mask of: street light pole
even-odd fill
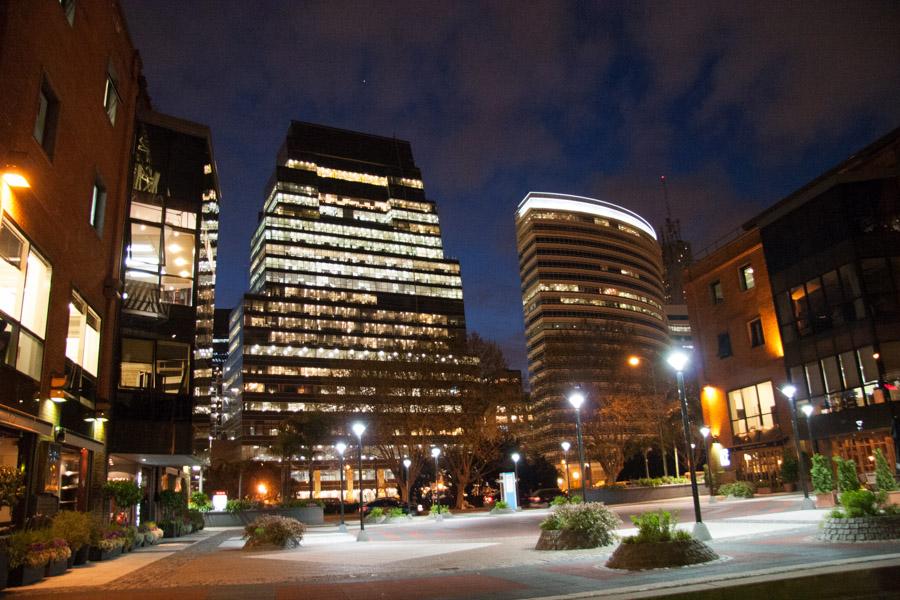
[[[710,504],[715,503],[716,499],[714,490],[715,490],[713,467],[711,457],[709,438],[711,431],[708,426],[705,425],[699,429],[704,441],[706,456],[708,479],[707,483],[709,488],[710,498]]]
[[[347,444],[343,442],[338,442],[335,446],[340,458],[340,518],[339,531],[343,533],[347,531],[344,518],[344,454],[347,448]]]
[[[366,534],[364,524],[363,499],[363,486],[362,463],[362,436],[367,426],[361,422],[353,423],[352,429],[358,440],[358,465],[359,499],[358,497],[359,506],[360,530],[357,537],[357,542],[369,541],[368,535]]]
[[[437,447],[432,447],[431,453],[435,461],[435,479],[432,491],[432,506],[437,506],[437,490],[439,471],[439,457],[442,451]],[[440,507],[435,514],[437,519],[441,519]]]
[[[521,508],[521,503],[519,500],[519,488],[518,481],[519,483],[518,468],[518,462],[520,459],[520,455],[518,452],[514,452],[511,456],[511,458],[514,463],[515,487],[515,494],[517,503]]]
[[[793,385],[789,383],[781,387],[781,392],[789,399],[791,418],[795,449],[798,459],[798,477],[804,496],[800,506],[801,510],[808,510],[815,509],[815,502],[810,498],[805,476],[805,463],[799,441],[795,396],[798,389]]]
[[[569,465],[567,455],[571,445],[568,441],[563,441],[561,444],[564,454],[564,459],[566,479],[566,486],[567,484],[566,493],[567,497],[571,497],[571,489],[569,477]]]
[[[575,409],[576,413],[576,422],[577,442],[579,450],[581,480],[582,502],[587,502],[586,491],[586,476],[585,467],[584,450],[581,426],[580,408],[585,400],[584,394],[577,388],[568,395],[568,400]]]
[[[406,471],[406,479],[405,477],[406,485],[406,491],[408,515],[411,511],[410,490],[410,485],[409,470],[411,465],[411,461],[408,457],[403,460],[403,465]]]
[[[811,448],[814,453],[818,453],[818,447],[817,442],[814,437],[811,422],[811,416],[814,411],[814,407],[810,404],[805,404],[801,409],[805,415],[807,419],[808,434],[809,436]]]
[[[667,361],[676,372],[679,396],[680,400],[686,450],[690,475],[695,516],[695,523],[692,533],[695,538],[702,541],[707,541],[712,539],[707,527],[702,521],[698,489],[692,449],[693,445],[688,413],[688,407],[683,372],[689,360],[688,354],[676,349],[668,356]]]

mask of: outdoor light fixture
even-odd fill
[[[405,477],[407,505],[408,512],[411,511],[410,494],[410,483],[409,470],[412,462],[408,457],[403,459],[402,463],[406,471],[406,477]]]
[[[582,437],[581,426],[580,408],[585,400],[585,396],[577,386],[574,390],[569,393],[568,398],[569,403],[575,408],[576,416],[576,425],[577,441],[579,450],[579,454],[581,469],[585,466],[583,439]],[[583,477],[581,481],[582,501],[587,502],[586,491],[586,481],[587,477]]]
[[[340,459],[340,491],[339,495],[340,503],[340,514],[339,531],[343,533],[346,532],[346,527],[344,519],[344,454],[347,448],[347,444],[342,441],[335,444],[335,448],[339,455]]]
[[[257,491],[261,496],[265,496],[268,492],[268,489],[265,483],[259,483],[257,487]]]
[[[435,461],[435,479],[432,491],[432,506],[437,505],[437,493],[439,469],[438,463],[441,452],[441,449],[437,447],[432,447],[431,454]],[[436,520],[443,520],[439,509],[436,515]]]
[[[711,431],[709,427],[705,426],[702,426],[699,431],[704,438],[706,438],[709,436],[710,432]]]
[[[511,458],[514,464],[515,486],[515,495],[518,505],[518,497],[519,499],[518,488],[519,477],[518,474],[518,463],[521,457],[521,455],[517,452],[511,453]]]
[[[364,522],[363,499],[362,444],[362,436],[366,429],[366,425],[360,422],[356,422],[350,427],[358,439],[358,469],[359,473],[358,477],[359,487],[359,507],[360,529],[357,538],[357,542],[370,541],[365,531]]]
[[[567,441],[563,441],[561,444],[562,449],[564,453],[564,458],[566,479],[566,495],[569,496],[571,492],[570,488],[569,473],[569,465],[567,455],[572,445]]]
[[[688,407],[683,372],[689,361],[688,355],[680,350],[673,350],[667,358],[667,363],[675,370],[681,409],[685,448],[687,454],[695,516],[695,522],[692,533],[694,537],[702,541],[707,541],[711,539],[710,533],[702,520],[696,474],[692,449],[693,445],[692,431],[688,415]]]
[[[812,414],[814,410],[813,406],[810,404],[805,404],[801,409],[805,416],[810,417]]]
[[[797,387],[789,382],[780,388],[780,391],[789,399],[791,419],[795,451],[797,455],[800,475],[798,478],[804,495],[801,505],[801,509],[815,509],[815,503],[810,497],[804,474],[806,470],[804,465],[805,461],[800,446],[797,419],[797,412],[796,401]]]
[[[627,362],[629,366],[635,367],[639,366],[641,362],[641,359],[637,356],[633,356],[633,355],[628,357]]]

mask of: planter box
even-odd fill
[[[494,508],[490,510],[490,514],[496,515],[513,514],[516,512],[515,509],[509,508]]]
[[[223,511],[210,511],[203,514],[204,521],[206,526],[215,527],[242,527],[245,523],[243,522],[239,513],[231,513]]]
[[[833,492],[829,492],[827,493],[819,493],[815,494],[816,500],[816,508],[831,508],[836,506],[835,497]]]
[[[607,567],[616,569],[641,570],[682,566],[707,562],[717,559],[718,555],[708,546],[700,540],[693,540],[650,543],[621,543],[616,549],[606,564]]]
[[[836,542],[859,542],[900,539],[900,515],[884,515],[880,516],[837,519],[829,518],[825,520],[820,538],[825,541]]]
[[[654,487],[618,487],[591,489],[587,489],[587,501],[600,502],[608,504],[638,503],[642,502],[692,496],[691,484],[674,484]]]
[[[892,491],[887,493],[887,504],[895,504],[900,505],[900,490],[896,491]]]
[[[542,530],[540,537],[535,547],[536,550],[564,550],[594,548],[598,546],[590,540],[583,533],[569,530]]]
[[[794,492],[796,489],[796,484],[794,483],[784,483],[783,486],[783,491],[786,492]]]
[[[45,569],[45,577],[49,577],[58,576],[63,574],[67,571],[68,567],[68,560],[63,560],[55,561],[48,563]]]
[[[44,578],[45,566],[33,568],[23,565],[9,571],[8,587],[29,585],[40,581]]]
[[[756,495],[757,494],[771,494],[772,492],[772,488],[770,487],[760,487],[755,490]]]
[[[77,566],[82,565],[88,562],[89,556],[89,552],[90,548],[88,545],[84,545],[75,552],[73,552],[72,558],[72,562],[73,566]]]
[[[111,550],[102,550],[97,547],[91,547],[89,550],[89,559],[94,562],[108,560],[120,555],[122,551],[121,546]]]

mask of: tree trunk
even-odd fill
[[[465,501],[465,491],[470,481],[466,478],[457,478],[457,488],[455,502],[455,508],[459,510],[463,509]]]
[[[644,462],[645,466],[645,476],[648,480],[650,478],[649,463],[648,459],[649,449],[645,449],[643,453]]]
[[[308,468],[308,480],[309,498],[312,499],[314,494],[314,482],[313,477],[314,473],[313,462],[312,457],[310,457]]]

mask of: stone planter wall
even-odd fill
[[[47,564],[45,568],[45,577],[49,577],[58,576],[64,574],[68,569],[68,560],[64,559],[59,561],[54,561]]]
[[[641,570],[682,566],[707,562],[717,559],[718,555],[708,546],[700,540],[693,540],[650,543],[621,543],[616,549],[606,564],[607,567],[616,569]]]
[[[889,516],[882,516],[836,519],[830,518],[825,520],[820,539],[833,542],[852,542],[900,539],[900,515],[893,515]]]
[[[203,514],[204,521],[207,527],[242,527],[244,523],[241,518],[239,513],[231,513],[223,511],[210,511]]]
[[[641,502],[691,496],[691,484],[677,484],[652,487],[599,488],[587,490],[586,496],[589,501],[601,502],[608,504],[637,503]],[[701,486],[701,494],[705,492]]]
[[[517,510],[510,508],[494,508],[490,510],[490,514],[499,515],[510,514],[514,514]]]
[[[538,541],[535,547],[536,550],[561,550],[584,549],[597,547],[597,545],[581,532],[568,530],[542,530]]]
[[[265,515],[277,515],[292,518],[308,525],[317,525],[324,524],[324,509],[318,506],[308,507],[280,508],[256,510],[248,510],[235,513],[212,511],[203,514],[204,521],[206,526],[219,527],[242,527],[251,523],[259,517]]]

